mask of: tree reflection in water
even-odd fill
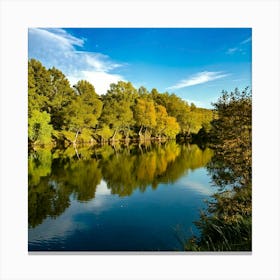
[[[199,149],[197,145],[179,145],[175,142],[167,142],[163,144],[157,143],[146,143],[146,145],[131,145],[127,146],[117,145],[114,146],[106,145],[99,147],[88,148],[86,147],[78,149],[79,159],[73,147],[63,150],[53,150],[43,149],[35,151],[31,151],[29,155],[29,161],[28,212],[28,217],[29,227],[35,227],[43,222],[47,217],[55,218],[64,212],[66,208],[70,206],[71,202],[70,196],[81,202],[85,202],[94,199],[96,190],[102,179],[105,181],[112,194],[123,196],[129,196],[137,189],[143,192],[149,187],[156,189],[160,183],[173,183],[189,171],[206,165],[212,157],[212,151],[208,147],[204,150]]]

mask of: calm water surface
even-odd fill
[[[63,150],[50,150],[44,149],[30,152],[29,157],[28,221],[29,225],[29,251],[171,251],[182,250],[181,237],[187,238],[193,234],[198,234],[193,222],[199,219],[200,210],[205,208],[204,200],[214,193],[205,166],[211,159],[212,151],[208,149],[202,150],[195,145],[179,145],[173,142],[163,144],[137,145],[125,147],[117,146],[107,146],[91,148],[81,148],[75,151],[73,147]]]

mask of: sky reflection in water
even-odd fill
[[[76,171],[86,167],[81,160],[76,160],[75,155],[55,158],[54,152],[48,156],[39,155],[35,156],[37,169],[34,166],[34,157],[29,159],[30,169],[34,173],[29,175],[29,250],[80,251],[141,251],[168,250],[172,251],[181,249],[178,239],[178,228],[181,234],[191,235],[190,227],[195,234],[197,232],[192,222],[199,218],[199,210],[205,206],[203,200],[213,193],[214,189],[210,185],[210,179],[204,166],[211,158],[212,152],[207,149],[203,151],[194,145],[186,147],[175,143],[152,147],[145,151],[131,148],[128,152],[121,149],[107,154],[100,152],[97,158],[91,158],[92,150],[84,160],[88,166],[94,166],[94,170],[89,167],[88,171],[101,175],[98,185],[89,187],[94,193],[89,194],[83,186],[76,186],[77,181],[87,185],[96,183],[96,178],[92,181],[91,174]],[[148,170],[150,164],[156,164],[147,176],[142,176],[143,169]],[[43,170],[42,165],[49,160],[50,171]],[[70,200],[64,205],[64,209],[56,205],[63,200]],[[118,177],[109,179],[108,174],[114,171]],[[78,174],[87,178],[73,179]],[[117,179],[127,178],[128,184]],[[37,176],[36,170],[43,174],[43,176]],[[123,166],[119,165],[119,159],[123,161]],[[130,174],[119,174],[125,170]],[[56,182],[56,187],[52,182]],[[45,202],[39,205],[41,201]]]

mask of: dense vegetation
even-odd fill
[[[203,127],[208,127],[213,117],[213,111],[197,107],[193,104],[189,104],[174,94],[160,93],[154,88],[149,92],[144,86],[137,89],[129,82],[120,81],[116,84],[111,84],[106,94],[102,95],[97,94],[93,85],[83,79],[72,87],[63,73],[56,68],[46,69],[38,60],[32,59],[28,63],[28,130],[29,144],[35,145],[81,143],[95,143],[133,140],[160,139],[175,139],[176,137],[187,138],[196,133]]]
[[[247,89],[240,93],[237,89],[230,93],[224,92],[218,101],[214,105],[219,117],[211,122],[212,128],[208,136],[211,140],[211,146],[215,152],[212,159],[208,164],[208,170],[212,177],[213,184],[219,188],[219,190],[208,203],[208,207],[207,211],[202,213],[200,219],[196,224],[201,232],[201,237],[194,237],[187,242],[185,250],[211,251],[250,251],[252,247],[252,196],[252,149],[251,145],[252,121],[252,107],[251,92]]]

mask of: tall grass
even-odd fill
[[[207,212],[201,212],[200,220],[195,223],[201,233],[200,237],[194,236],[187,241],[185,245],[185,250],[190,251],[252,251],[252,214],[251,191],[251,186],[248,187],[242,187],[220,193],[213,196],[214,200],[208,202],[208,207]]]

